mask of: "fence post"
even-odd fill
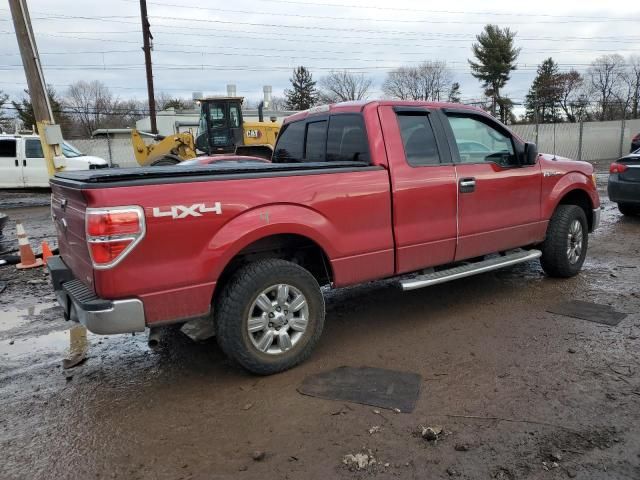
[[[582,153],[583,133],[583,122],[582,117],[579,122],[579,133],[578,154],[578,160],[582,160]]]
[[[621,121],[620,141],[619,148],[619,157],[622,157],[623,153],[623,147],[625,128],[625,124],[626,122],[624,116]]]
[[[112,156],[111,143],[110,138],[110,134],[109,129],[107,129],[106,134],[108,150],[109,162],[109,167],[111,168],[113,167]]]

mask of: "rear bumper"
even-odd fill
[[[106,300],[98,297],[81,282],[75,278],[60,256],[54,256],[47,259],[47,266],[51,275],[51,281],[59,304],[63,307],[66,319],[80,322],[91,332],[102,335],[140,332],[145,330],[145,319],[143,303],[138,299]]]
[[[608,181],[608,185],[607,189],[609,198],[612,202],[621,203],[637,204],[640,205],[640,182],[634,182],[621,180],[617,174],[611,174]]]

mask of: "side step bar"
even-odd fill
[[[494,270],[539,258],[543,253],[539,250],[519,250],[503,256],[439,271],[400,281],[400,284],[403,290],[413,290],[462,278]]]

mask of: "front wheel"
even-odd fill
[[[311,353],[322,332],[325,313],[324,300],[317,281],[306,269],[294,263],[278,259],[267,259],[253,262],[237,270],[222,291],[215,307],[216,334],[219,345],[226,354],[250,372],[262,375],[274,374],[291,368],[305,360]]]
[[[576,275],[581,269],[585,259],[588,246],[588,224],[584,209],[574,205],[559,205],[549,223],[545,240],[542,245],[542,255],[540,260],[543,269],[548,276],[567,278]]]

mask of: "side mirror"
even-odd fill
[[[528,165],[533,165],[536,163],[538,155],[538,150],[536,144],[527,142],[524,147],[524,153],[523,164]]]

